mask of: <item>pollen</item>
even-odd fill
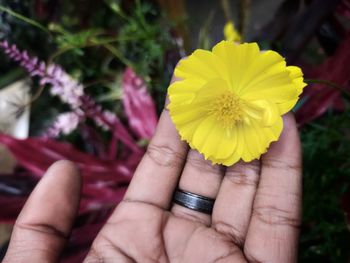
[[[224,128],[233,128],[237,122],[241,121],[242,119],[242,114],[241,103],[239,97],[235,95],[235,94],[231,92],[227,92],[216,97],[212,104],[210,108],[210,114],[214,114],[217,120],[221,123]]]

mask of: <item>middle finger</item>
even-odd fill
[[[243,246],[250,220],[252,209],[254,199],[259,179],[260,169],[260,161],[256,160],[249,163],[245,163],[241,161],[232,166],[227,168],[226,173],[220,188],[213,211],[212,222],[212,227],[219,232],[229,236],[235,244],[241,247]]]

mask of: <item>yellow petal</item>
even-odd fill
[[[232,132],[232,134],[234,134],[236,138],[236,144],[234,150],[233,150],[231,155],[226,158],[223,159],[215,158],[212,159],[214,163],[222,164],[227,166],[231,166],[233,164],[237,162],[242,158],[242,154],[244,147],[244,141],[242,131],[242,127],[239,125],[237,125]]]
[[[246,115],[250,117],[252,120],[256,120],[257,121],[263,126],[272,126],[277,120],[280,116],[279,109],[276,104],[268,100],[254,100],[256,101],[245,102],[243,106],[242,107]]]
[[[229,88],[226,81],[222,79],[218,78],[216,78],[206,82],[208,83],[201,88],[201,89],[196,92],[193,102],[204,103],[202,102],[207,103],[208,107],[209,106],[208,102],[213,102],[213,98],[214,99],[219,95],[220,95],[229,91]]]
[[[272,103],[271,101],[265,100],[258,100],[253,102],[254,104],[262,109],[262,113],[261,124],[263,126],[272,126],[277,120],[280,116],[276,104]]]
[[[192,142],[193,140],[193,136],[198,126],[203,122],[205,118],[200,118],[191,122],[187,122],[186,124],[177,126],[178,129],[182,140],[187,141],[192,148],[195,148]]]
[[[285,67],[285,59],[276,52],[272,51],[266,51],[258,54],[245,70],[241,85],[242,85],[242,92],[259,82],[263,79],[270,75],[272,75],[281,72],[286,72]]]
[[[298,95],[300,95],[303,89],[307,84],[303,82],[303,74],[300,68],[295,66],[288,66],[287,69],[290,73],[290,77],[293,82],[295,85],[298,91]]]
[[[211,116],[205,118],[197,128],[196,126],[196,130],[194,134],[192,143],[200,153],[204,154],[205,157],[208,158],[208,155],[205,151],[204,153],[205,144],[210,133],[216,124],[216,123],[215,119]]]
[[[179,80],[174,82],[169,86],[168,91],[168,93],[171,97],[171,95],[180,93],[183,94],[192,94],[197,91],[204,85],[206,84],[206,81],[197,79],[195,79],[189,78],[191,79]]]
[[[294,99],[282,102],[277,104],[277,106],[281,115],[285,114],[286,113],[293,109],[293,108],[296,104],[298,100],[300,95],[307,84],[305,83],[304,82],[303,78],[303,74],[300,68],[295,66],[288,66],[287,69],[290,73],[290,77],[295,87],[296,91],[296,96]]]
[[[174,73],[176,77],[184,79],[190,78],[198,80],[209,80],[213,78],[218,78],[218,77],[222,78],[226,74],[227,76],[227,69],[225,73],[225,67],[220,65],[224,63],[222,61],[213,55],[213,53],[209,51],[198,49],[192,53],[189,57],[182,59],[178,64],[176,68]]]
[[[222,41],[213,47],[213,53],[224,61],[230,73],[229,80],[230,85],[234,92],[238,93],[240,89],[240,81],[245,71],[249,66],[249,65],[253,63],[255,59],[259,54],[260,51],[258,45],[255,43],[246,43],[239,45],[229,41]]]

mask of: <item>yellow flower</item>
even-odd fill
[[[278,140],[283,127],[282,115],[291,110],[296,103],[303,89],[306,85],[303,81],[303,74],[299,67],[287,66],[284,58],[274,51],[267,51],[261,52],[257,44],[253,43],[236,44],[230,41],[222,41],[213,47],[212,51],[208,51],[199,49],[187,58],[180,61],[175,70],[175,76],[182,79],[170,85],[168,92],[170,101],[168,108],[172,119],[182,139],[188,142],[191,147],[197,150],[214,163],[232,165],[241,159],[247,162],[260,157],[267,149],[271,142]]]
[[[236,29],[232,21],[230,21],[226,23],[224,27],[224,35],[226,40],[231,41],[240,42],[241,40],[241,36],[237,30]]]

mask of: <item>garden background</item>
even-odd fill
[[[244,42],[256,41],[264,49],[273,49],[285,56],[288,63],[302,67],[308,85],[295,110],[301,134],[304,166],[303,179],[303,220],[301,229],[299,262],[350,262],[350,114],[349,110],[350,88],[350,0],[224,0],[220,1],[170,0],[76,0],[0,0],[0,214],[0,260],[6,248],[11,227],[26,199],[37,182],[51,163],[59,159],[70,159],[77,163],[84,178],[83,196],[79,214],[69,245],[62,260],[64,262],[80,262],[96,234],[114,207],[121,199],[125,190],[155,128],[158,114],[161,110],[173,69],[179,59],[197,48],[209,49],[224,37],[223,31],[225,23],[233,21]]]

